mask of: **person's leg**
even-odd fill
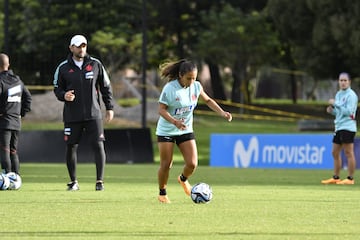
[[[332,143],[332,152],[334,167],[334,174],[331,178],[327,179],[321,181],[322,184],[336,184],[341,181],[340,178],[340,173],[342,162],[340,154],[342,147],[341,135],[341,131],[336,131],[333,137]]]
[[[98,120],[93,120],[86,122],[85,129],[88,135],[94,155],[94,159],[96,168],[96,181],[95,190],[100,191],[104,190],[104,182],[103,184],[106,159],[106,155],[104,145],[105,138],[104,133],[103,124],[101,119],[96,119]]]
[[[11,132],[7,130],[0,130],[0,150],[1,168],[7,173],[11,171],[10,148],[10,146]]]
[[[348,130],[343,130],[341,131],[340,132],[340,137],[342,145],[342,149],[344,150],[345,155],[347,159],[348,177],[341,181],[336,184],[354,184],[355,182],[353,176],[354,176],[356,161],[355,163],[354,144],[354,140],[356,133],[357,132],[346,131]],[[341,166],[342,165],[339,166],[339,170]]]
[[[160,191],[164,190],[166,191],[167,183],[168,182],[169,174],[172,165],[173,159],[173,153],[174,143],[172,142],[158,142],[158,146],[160,158],[160,165],[158,171],[158,183]],[[166,192],[165,193],[164,195],[166,195]]]
[[[18,141],[20,132],[16,130],[12,130],[11,132],[10,147],[10,155],[11,167],[11,171],[16,173],[19,174],[20,165],[19,158],[17,152]]]
[[[66,149],[66,163],[69,175],[71,182],[73,182],[77,181],[77,175],[76,171],[77,161],[77,154],[78,144],[67,144]]]
[[[347,159],[348,177],[350,177],[352,179],[354,175],[356,164],[354,150],[354,144],[352,143],[344,143],[343,145],[343,149],[346,157]]]
[[[342,145],[335,143],[333,143],[332,148],[332,153],[334,164],[334,176],[335,176],[339,177],[340,175],[341,167],[342,163],[341,154]]]
[[[100,141],[92,143],[92,148],[94,153],[96,169],[96,182],[103,181],[104,177],[104,170],[106,158],[105,150],[103,141]]]
[[[188,180],[188,179],[194,172],[196,168],[198,163],[197,148],[196,144],[195,139],[191,139],[178,144],[178,146],[183,156],[185,163],[182,173],[178,178],[178,181],[181,185],[186,195],[190,195],[192,186],[190,184]]]
[[[197,149],[196,143],[194,139],[180,143],[178,146],[183,157],[185,162],[183,169],[182,175],[187,179],[192,175],[196,168],[198,164],[198,160]]]
[[[66,165],[71,182],[67,183],[68,189],[66,190],[73,191],[79,190],[79,187],[77,179],[77,155],[78,145],[81,138],[82,137],[83,127],[82,123],[65,123],[64,134],[64,138],[66,145],[66,151],[65,155],[66,161]]]

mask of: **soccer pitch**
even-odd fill
[[[190,183],[205,182],[211,185],[213,192],[213,200],[208,204],[195,204],[187,197],[175,179],[181,171],[181,164],[175,164],[171,171],[168,188],[168,193],[172,204],[160,204],[157,200],[158,189],[157,184],[157,164],[122,165],[110,164],[106,165],[105,192],[95,192],[95,164],[78,164],[78,178],[81,191],[69,192],[65,191],[68,178],[65,164],[21,164],[23,184],[19,191],[0,191],[1,215],[2,226],[0,231],[1,239],[347,239],[356,239],[360,234],[360,187],[356,184],[352,186],[321,185],[320,180],[331,176],[332,170],[281,170],[214,168],[200,165],[194,176],[190,179]],[[341,176],[346,177],[346,171]]]

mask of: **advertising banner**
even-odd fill
[[[212,134],[210,141],[210,166],[219,167],[250,168],[293,168],[316,169],[333,169],[333,160],[331,152],[333,134]]]

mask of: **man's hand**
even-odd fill
[[[75,97],[74,90],[70,90],[66,92],[64,96],[64,99],[67,101],[74,101]]]
[[[105,121],[107,122],[109,122],[113,119],[114,115],[114,111],[112,110],[107,110],[106,112]]]

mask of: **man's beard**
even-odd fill
[[[85,53],[81,53],[79,54],[75,54],[75,57],[78,58],[84,58],[86,54]]]

